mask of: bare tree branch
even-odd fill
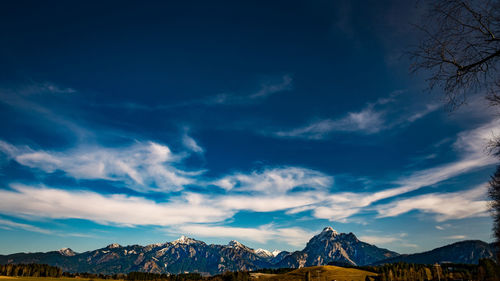
[[[430,3],[429,13],[425,19],[426,25],[416,25],[423,34],[424,38],[421,42],[410,54],[412,60],[411,71],[425,71],[429,74],[428,79],[430,89],[439,86],[443,88],[450,107],[454,109],[465,103],[467,97],[481,90],[494,94],[498,92],[500,88],[497,83],[498,75],[497,69],[500,63],[500,40],[497,36],[500,32],[500,0],[475,1],[461,0],[438,0]]]

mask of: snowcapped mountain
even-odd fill
[[[255,253],[260,257],[267,259],[275,257],[275,255],[273,255],[273,253],[267,250],[259,248],[260,249],[255,250]]]
[[[200,241],[187,237],[183,235],[180,238],[171,242],[170,243],[174,245],[181,244],[189,245],[194,244],[198,244],[203,243],[205,242]]]
[[[202,241],[183,236],[176,240],[169,242],[152,244],[145,246],[136,245],[124,246],[114,243],[104,248],[82,253],[76,253],[68,248],[46,253],[23,253],[0,256],[0,264],[13,263],[42,263],[61,267],[64,271],[73,272],[85,272],[111,274],[135,271],[162,273],[198,272],[204,274],[218,274],[226,271],[255,270],[260,268],[301,267],[332,263],[340,264],[363,265],[371,264],[390,258],[399,258],[399,254],[358,240],[353,233],[339,233],[330,227],[325,227],[322,232],[311,238],[304,249],[293,253],[276,250],[272,252],[264,249],[255,250],[237,241],[233,240],[226,245],[209,245]],[[473,243],[464,248],[454,247],[449,249],[461,249],[461,256],[467,257],[491,253],[487,250],[474,251],[477,245],[482,246],[487,243]],[[446,255],[453,255],[454,251],[440,251],[440,259],[446,260]],[[474,262],[476,259],[467,259],[463,262]]]
[[[58,251],[61,255],[66,256],[73,256],[77,254],[72,250],[73,249],[68,248],[63,248]]]
[[[268,250],[259,248],[259,249],[253,251],[260,257],[266,259],[271,260],[277,257],[283,251],[277,250],[273,250],[272,252]]]

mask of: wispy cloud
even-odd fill
[[[409,111],[407,110],[399,112],[399,106],[393,105],[397,101],[396,97],[402,93],[398,91],[385,98],[381,98],[374,102],[365,104],[363,108],[358,111],[352,111],[347,113],[341,117],[335,119],[329,118],[317,120],[305,126],[286,130],[274,131],[270,134],[278,137],[293,138],[318,139],[323,139],[335,132],[352,132],[369,135],[374,134],[397,127],[405,126],[414,122],[437,109],[441,106],[437,104],[427,104],[413,109]]]
[[[173,166],[183,158],[179,155],[172,153],[168,146],[153,142],[139,142],[127,147],[106,148],[98,146],[80,147],[67,151],[60,152],[52,151],[34,150],[26,146],[15,146],[0,140],[0,151],[6,154],[20,164],[26,166],[39,169],[49,173],[60,170],[77,179],[101,179],[115,181],[121,181],[129,183],[129,187],[141,191],[147,191],[151,190],[164,191],[180,190],[185,185],[193,183],[192,175],[197,173],[179,170]]]
[[[252,104],[278,93],[291,90],[293,85],[292,83],[293,81],[292,77],[288,74],[282,76],[278,79],[270,79],[261,83],[259,88],[257,91],[244,95],[239,95],[228,93],[219,94],[199,101],[201,103],[207,105],[233,105]]]
[[[43,119],[68,129],[78,137],[83,138],[93,134],[69,118],[63,116],[48,106],[42,104],[40,97],[43,97],[47,100],[53,101],[70,94],[76,93],[76,90],[70,88],[66,88],[50,82],[38,83],[33,82],[25,85],[9,88],[0,88],[0,102],[25,113],[26,114],[36,114],[37,118],[43,118]]]
[[[383,116],[383,112],[375,111],[371,106],[366,108],[365,108],[358,112],[349,112],[346,116],[339,119],[331,120],[333,119],[326,119],[315,122],[304,127],[297,128],[287,131],[281,131],[275,132],[275,135],[279,137],[295,137],[311,139],[321,139],[331,132],[362,132],[368,134],[376,133],[383,129],[384,123]]]
[[[296,167],[284,167],[280,168],[274,168],[251,172],[250,174],[238,173],[226,176],[212,183],[227,190],[236,189],[240,191],[256,191],[264,193],[279,194],[283,194],[295,188],[299,187],[312,188],[316,189],[330,187],[333,183],[333,177],[329,176],[317,171],[309,169]]]
[[[0,212],[17,216],[23,216],[33,218],[50,218],[59,219],[76,218],[88,220],[103,224],[130,225],[158,225],[162,226],[189,223],[196,223],[219,222],[231,217],[234,213],[229,210],[207,205],[202,195],[187,193],[180,197],[174,198],[167,202],[160,203],[143,198],[117,194],[113,195],[103,195],[94,192],[78,190],[72,191],[41,186],[30,186],[18,184],[11,185],[13,190],[0,190],[0,196],[4,202],[0,205]]]
[[[451,219],[459,219],[473,217],[488,216],[488,201],[485,200],[487,191],[486,185],[482,185],[471,190],[449,193],[434,193],[417,196],[406,199],[397,200],[388,204],[380,205],[375,207],[380,217],[392,217],[415,210],[427,213],[434,214],[437,221],[443,221]]]
[[[195,153],[203,153],[204,151],[204,149],[197,143],[195,139],[188,135],[188,129],[186,129],[184,134],[182,137],[182,142],[184,146],[185,147],[189,150]]]
[[[48,234],[53,233],[49,230],[37,227],[32,225],[21,223],[14,222],[9,220],[1,219],[0,217],[0,227],[3,227],[8,229],[12,228],[16,229],[20,229],[32,232],[42,233],[44,234]]]
[[[167,104],[158,104],[152,105],[140,104],[132,102],[126,102],[107,104],[94,104],[94,106],[100,107],[123,108],[130,110],[142,110],[146,111],[167,110],[175,108],[182,108],[192,106],[224,106],[237,105],[241,106],[257,104],[276,94],[292,90],[293,88],[293,78],[289,73],[281,76],[268,78],[259,85],[255,91],[237,92],[230,92],[211,95],[201,98]]]

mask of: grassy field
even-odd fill
[[[48,277],[16,277],[4,276],[0,276],[0,281],[91,281],[89,280],[98,281],[108,281],[110,280],[98,279],[78,278],[70,278],[62,277],[58,278]]]
[[[307,272],[310,272],[310,281],[329,281],[333,280],[340,281],[365,281],[367,276],[375,276],[378,274],[370,272],[356,269],[349,268],[345,268],[334,266],[316,266],[314,267],[308,267],[299,269],[283,274],[272,274],[254,273],[250,275],[255,279],[253,280],[264,281],[276,281],[280,280],[289,281],[295,280],[300,281],[306,280]]]

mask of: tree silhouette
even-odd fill
[[[413,62],[410,68],[414,71],[424,70],[429,71],[428,81],[431,89],[439,85],[444,91],[449,105],[454,109],[465,102],[467,95],[480,91],[485,91],[492,100],[500,101],[499,91],[500,87],[500,78],[497,71],[500,60],[500,1],[494,0],[469,1],[464,0],[440,0],[431,2],[425,19],[426,25],[416,25],[424,36],[420,43],[410,54]]]

